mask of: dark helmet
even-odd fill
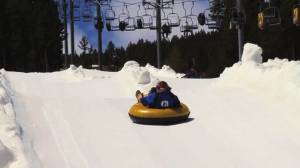
[[[168,84],[166,83],[168,82],[163,81],[160,81],[156,86],[157,89],[162,88],[166,88],[167,90],[171,90],[171,86],[170,88]]]

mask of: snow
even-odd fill
[[[71,66],[68,70],[51,73],[22,73],[1,71],[0,82],[0,167],[17,168],[51,168],[55,167],[64,168],[95,168],[102,167],[117,168],[121,167],[128,168],[164,168],[168,167],[177,168],[187,167],[224,168],[240,167],[245,168],[300,168],[300,111],[300,62],[276,59],[262,63],[262,49],[252,44],[246,44],[242,60],[224,71],[218,79],[186,79],[167,66],[158,69],[150,65],[143,67],[133,61],[127,62],[120,72],[106,72]],[[146,92],[160,80],[164,80],[169,83],[173,91],[191,110],[190,119],[184,123],[167,126],[158,126],[140,125],[132,123],[128,115],[128,110],[136,101],[134,96],[135,90],[139,89]]]
[[[28,164],[23,150],[23,145],[21,139],[21,131],[18,125],[17,125],[15,117],[16,117],[11,100],[9,94],[9,90],[7,82],[4,76],[5,71],[1,69],[0,78],[0,167],[3,168],[7,167],[12,168],[27,168]]]
[[[242,62],[250,62],[252,61],[258,63],[262,63],[262,52],[263,52],[261,48],[257,45],[256,44],[246,43],[244,46],[244,48],[242,58]]]

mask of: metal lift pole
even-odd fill
[[[102,63],[101,65],[102,61],[101,59],[102,53],[102,28],[99,27],[98,30],[98,69],[101,70],[102,70]],[[98,22],[102,21],[101,14],[101,8],[100,4],[101,3],[97,4],[97,24]],[[100,19],[101,17],[101,20]]]
[[[156,18],[157,34],[157,68],[161,68],[161,5],[160,0],[156,0]]]
[[[71,22],[70,26],[71,30],[71,51],[70,64],[73,64],[73,58],[75,54],[74,41],[74,0],[70,0],[70,18]]]
[[[68,50],[68,33],[67,18],[67,4],[66,0],[63,0],[63,5],[64,21],[64,39],[65,55],[65,68],[67,68],[67,64]]]
[[[241,61],[242,53],[243,53],[244,37],[244,25],[241,25],[241,23],[238,27],[238,40],[239,56],[239,61]],[[238,13],[242,13],[245,17],[245,13],[241,2],[243,0],[236,0],[237,11]]]

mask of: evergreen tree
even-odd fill
[[[92,47],[89,47],[89,45],[88,38],[85,36],[83,36],[79,43],[78,47],[83,50],[83,55],[87,54],[85,53]]]
[[[62,40],[60,36],[62,28],[62,26],[58,17],[57,5],[51,0],[25,0],[21,1],[17,0],[2,0],[0,10],[0,36],[1,42],[0,44],[2,49],[0,51],[1,65],[8,70],[21,71],[27,72],[34,71],[50,71],[57,70],[62,66],[61,52],[62,46],[61,42]]]

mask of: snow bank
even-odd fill
[[[242,58],[242,62],[251,62],[262,63],[262,52],[263,52],[261,48],[257,45],[249,43],[246,43],[244,46],[244,48]]]
[[[286,101],[295,105],[299,102],[300,98],[300,61],[289,61],[286,59],[280,60],[282,59],[267,60],[269,61],[261,64],[262,58],[262,49],[256,45],[250,44],[245,44],[244,51],[242,61],[235,64],[231,67],[225,69],[218,80],[217,85],[222,87],[226,86],[237,87],[248,89],[253,91],[257,94],[261,94],[263,96],[267,96],[268,99],[276,99],[280,101]]]
[[[168,66],[164,65],[162,69],[158,69],[148,64],[144,67],[142,67],[135,61],[129,61],[124,64],[124,65],[122,69],[120,70],[116,76],[124,82],[126,86],[125,88],[129,88],[129,92],[131,92],[131,93],[137,89],[141,90],[144,92],[148,92],[151,88],[151,87],[155,86],[160,79],[158,79],[162,77],[169,78],[180,78],[184,76],[184,74],[180,74],[175,72],[173,69]]]
[[[28,166],[27,160],[26,160],[23,149],[23,145],[21,141],[21,137],[20,130],[16,122],[15,114],[13,110],[13,108],[10,97],[10,93],[11,93],[4,75],[5,71],[1,70],[0,75],[0,167],[3,168],[7,167],[8,168],[27,168]]]
[[[177,73],[170,67],[166,65],[163,66],[162,69],[155,68],[155,67],[149,64],[148,64],[144,67],[153,75],[159,77],[176,78],[181,78],[186,74]]]
[[[129,61],[127,62],[126,62],[121,70],[117,73],[116,78],[120,79],[126,87],[124,87],[128,89],[128,93],[132,93],[137,89],[144,91],[142,92],[147,92],[153,85],[154,87],[159,80],[159,79],[153,76],[145,67],[141,67],[136,61]]]

